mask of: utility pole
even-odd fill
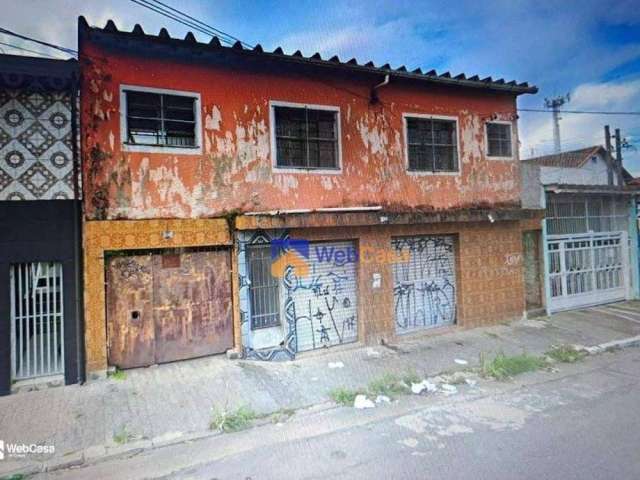
[[[616,159],[616,170],[618,181],[618,185],[621,186],[623,185],[622,164],[622,144],[620,132],[620,128],[615,128],[615,137]]]
[[[614,163],[612,155],[611,138],[610,129],[609,125],[605,125],[604,129],[605,143],[605,148],[607,152],[607,156],[606,160],[607,164],[608,183],[609,187],[614,185]]]
[[[545,107],[552,110],[553,120],[553,129],[554,149],[555,153],[561,153],[561,147],[560,128],[559,121],[561,118],[559,115],[559,108],[566,103],[570,101],[570,95],[569,94],[553,98],[545,98]]]

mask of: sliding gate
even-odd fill
[[[12,381],[64,373],[63,293],[62,264],[54,262],[17,263],[10,267],[11,319],[11,361]]]

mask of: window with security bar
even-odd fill
[[[186,148],[198,146],[196,140],[196,97],[192,96],[129,90],[125,90],[126,100],[126,143],[130,145],[137,145]]]
[[[408,164],[409,171],[434,173],[441,172],[458,172],[457,132],[456,120],[413,117],[406,117],[406,129]]]
[[[554,194],[548,193],[547,200],[546,222],[548,234],[569,234],[595,232],[606,232],[627,231],[629,218],[629,209],[628,200],[604,195],[572,195]]]
[[[339,169],[339,145],[338,110],[315,109],[305,107],[273,106],[273,116],[275,124],[276,167],[286,168],[318,170]]]
[[[252,245],[247,248],[247,256],[248,270],[250,283],[249,287],[251,311],[251,326],[252,330],[280,326],[279,286],[278,279],[273,276],[271,272],[271,268],[273,260],[271,256],[271,248],[269,244],[263,245]]]
[[[487,146],[487,155],[490,157],[512,157],[512,143],[511,124],[492,122],[486,124]]]

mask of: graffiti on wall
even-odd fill
[[[397,333],[403,333],[433,327],[454,324],[456,317],[456,290],[454,244],[452,236],[396,238],[391,243],[399,255],[409,251],[409,261],[393,264],[394,284],[394,311]]]
[[[356,262],[334,262],[324,261],[320,258],[327,248],[343,249],[354,248],[350,242],[333,242],[329,244],[312,244],[309,255],[310,273],[304,277],[296,277],[295,267],[291,269],[289,277],[285,276],[286,298],[286,315],[295,325],[297,351],[306,351],[355,341],[357,337],[357,329]]]
[[[247,248],[253,245],[268,244],[273,240],[286,243],[289,234],[285,231],[261,231],[256,233],[239,232],[239,245],[238,260],[240,292],[241,327],[243,347],[243,356],[247,358],[267,361],[293,359],[297,353],[352,342],[357,339],[357,313],[356,262],[335,262],[321,261],[319,257],[325,250],[314,248],[316,244],[312,244],[309,256],[308,268],[301,275],[294,265],[285,265],[283,277],[279,278],[279,301],[281,305],[281,330],[277,330],[281,336],[277,344],[267,348],[261,348],[256,338],[263,333],[251,327],[252,318],[250,293],[251,283],[247,254]],[[336,242],[329,244],[320,244],[339,249],[354,248],[350,242]]]

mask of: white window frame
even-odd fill
[[[431,114],[404,112],[402,115],[403,124],[404,160],[406,173],[413,176],[457,176],[461,175],[462,162],[460,144],[460,124],[458,116],[435,115]],[[453,171],[440,171],[436,172],[426,171],[418,171],[410,169],[408,150],[408,130],[407,119],[411,118],[438,120],[446,120],[455,122],[456,136],[456,144],[457,170]]]
[[[343,170],[342,159],[341,111],[339,106],[299,103],[270,100],[269,105],[270,139],[270,145],[272,172],[277,173],[311,174],[334,175],[342,174]],[[336,113],[337,153],[337,168],[327,169],[301,168],[281,167],[277,165],[277,151],[276,136],[275,113],[275,107],[306,108],[312,110],[319,110],[330,111]]]
[[[120,84],[120,137],[122,150],[128,152],[160,153],[169,154],[192,155],[198,155],[202,154],[202,126],[201,95],[197,92],[165,89],[124,84]],[[126,91],[131,91],[182,96],[194,98],[195,122],[195,140],[196,146],[192,147],[179,147],[155,145],[135,145],[127,143],[127,112]]]
[[[485,121],[484,131],[485,151],[485,155],[487,159],[491,160],[506,161],[510,161],[514,159],[515,151],[514,133],[513,122],[510,121],[498,120]],[[493,156],[489,155],[488,124],[501,124],[510,126],[511,150],[511,156]]]

